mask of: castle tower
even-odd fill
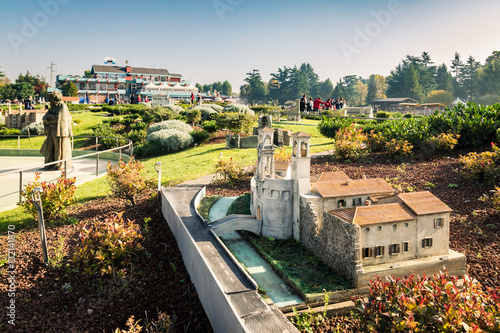
[[[258,129],[258,153],[257,166],[255,175],[256,180],[259,181],[263,180],[266,178],[275,178],[275,168],[274,149],[273,145],[274,135],[274,130],[266,126],[262,129]]]
[[[299,240],[300,228],[299,229],[300,217],[300,196],[309,193],[311,188],[310,181],[310,140],[311,136],[308,134],[303,132],[300,132],[292,134],[293,146],[291,159],[292,177],[294,181],[293,206],[293,235],[296,240]]]

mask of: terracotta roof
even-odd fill
[[[389,223],[413,220],[417,217],[404,205],[400,203],[392,203],[394,204],[374,205],[330,211],[331,214],[342,219],[342,220],[362,226],[385,223]]]
[[[262,132],[273,132],[274,134],[274,129],[270,128],[267,126],[261,129]]]
[[[294,133],[290,136],[295,137],[309,138],[312,136],[307,133],[303,132],[296,132],[298,133]]]
[[[384,180],[380,178],[375,178],[371,179],[362,179],[346,181],[347,182],[325,183],[320,182],[313,184],[315,191],[323,197],[344,197],[362,195],[374,195],[393,194],[395,190]],[[348,181],[349,185],[347,185]]]
[[[286,171],[288,168],[290,164],[290,162],[286,161],[275,161],[275,170],[284,171]]]
[[[423,215],[439,213],[450,212],[453,210],[431,193],[428,191],[424,191],[422,192],[402,193],[397,196],[416,214],[419,215]]]
[[[334,172],[322,172],[316,182],[344,182],[350,179],[345,172],[341,171],[338,171]]]
[[[63,97],[62,100],[65,101],[78,101],[81,99],[78,97]]]

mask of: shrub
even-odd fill
[[[164,129],[152,133],[147,136],[147,141],[152,143],[155,142],[159,143],[159,147],[161,147],[161,152],[168,153],[178,151],[186,148],[192,145],[194,141],[193,137],[189,134],[175,129]]]
[[[130,201],[132,205],[135,205],[137,197],[145,192],[154,186],[154,180],[148,179],[141,175],[141,171],[144,167],[141,162],[131,158],[127,164],[121,159],[116,166],[108,162],[107,169],[107,175],[111,190],[116,197]]]
[[[387,332],[403,331],[408,332],[457,332],[472,331],[477,332],[490,331],[498,331],[499,327],[500,311],[499,295],[496,290],[488,288],[484,292],[479,282],[465,276],[462,287],[458,284],[458,277],[451,277],[446,271],[441,274],[415,279],[413,275],[403,279],[390,278],[387,282],[382,282],[380,277],[370,283],[370,294],[366,302],[360,297],[354,298],[359,318],[366,331]]]
[[[171,110],[174,114],[178,114],[185,111],[186,110],[182,107],[178,105],[174,105],[170,106],[166,106],[165,108]]]
[[[160,142],[146,142],[148,141],[141,143],[134,147],[134,155],[138,157],[150,156],[154,156],[158,155],[163,154],[163,148]]]
[[[210,134],[207,132],[203,130],[201,131],[194,131],[190,133],[194,141],[194,144],[199,145],[203,143],[209,139],[210,138]]]
[[[411,118],[414,116],[410,113],[406,113],[408,114],[404,114],[403,117],[406,118]]]
[[[209,133],[213,133],[217,131],[218,129],[217,122],[214,120],[208,120],[210,121],[205,121],[202,126],[203,130],[204,130]]]
[[[355,125],[351,125],[343,129],[339,129],[335,137],[335,142],[334,144],[336,157],[347,160],[355,160],[365,158],[369,154],[369,150],[364,143],[367,139],[366,135],[361,132],[363,131],[359,128],[356,128]]]
[[[40,122],[36,123],[32,123],[29,125],[24,127],[20,132],[20,134],[25,135],[27,135],[29,130],[30,135],[44,135],[45,133],[43,125],[43,122]]]
[[[76,177],[65,179],[65,174],[63,171],[54,183],[40,182],[40,172],[35,172],[35,177],[34,182],[29,182],[21,193],[22,199],[21,203],[19,205],[25,209],[35,218],[37,218],[37,211],[35,206],[31,197],[34,188],[41,188],[40,198],[42,203],[42,207],[45,219],[52,220],[62,217],[66,212],[66,208],[75,202],[76,181]]]
[[[244,170],[243,164],[242,160],[237,161],[233,157],[225,159],[223,158],[219,159],[215,167],[215,171],[218,175],[218,178],[226,182],[231,186],[235,185],[242,181],[245,178],[246,174]]]
[[[225,106],[222,111],[224,113],[233,113],[244,114],[253,116],[256,114],[251,109],[244,105],[238,104],[230,104],[226,106]]]
[[[4,128],[0,129],[0,135],[18,135],[20,134],[20,130],[19,129],[11,128]]]
[[[391,113],[390,112],[382,111],[378,111],[376,114],[376,118],[386,119],[391,117]]]
[[[368,144],[370,145],[370,149],[373,151],[380,151],[384,149],[386,145],[386,141],[383,135],[375,132],[375,130],[372,130],[368,136]]]
[[[453,150],[457,144],[460,136],[459,134],[445,133],[441,133],[436,137],[432,137],[429,139],[429,143],[434,147],[439,150]]]
[[[216,120],[218,128],[223,129],[225,128],[236,134],[243,132],[247,133],[250,132],[256,119],[257,118],[253,115],[241,113],[230,112],[228,113],[224,113],[218,114]]]
[[[353,124],[354,120],[351,118],[331,118],[323,117],[323,118],[318,125],[320,133],[326,137],[333,139],[338,131]]]
[[[160,123],[154,124],[148,128],[147,133],[148,136],[155,132],[168,129],[171,130],[175,130],[186,133],[191,133],[193,130],[193,128],[185,123],[179,120],[167,120],[169,121],[164,121]]]
[[[227,211],[227,215],[235,214],[250,215],[251,215],[250,207],[251,205],[251,195],[250,193],[246,193],[240,196],[232,202]]]
[[[386,146],[387,150],[391,157],[398,158],[406,158],[412,155],[413,150],[414,146],[409,142],[406,140],[404,140],[393,139],[387,142],[386,141]]]
[[[75,252],[73,256],[73,263],[81,270],[83,274],[91,274],[99,272],[101,275],[118,273],[123,275],[124,271],[119,272],[119,269],[126,266],[131,260],[132,255],[143,249],[140,243],[142,236],[139,232],[139,226],[130,222],[126,222],[121,218],[121,214],[116,214],[105,219],[86,224],[81,224],[80,228],[78,241],[75,247]]]
[[[466,178],[488,182],[493,182],[500,178],[500,148],[493,143],[491,143],[492,147],[492,151],[479,153],[473,152],[470,153],[465,156],[461,156],[460,160],[463,165],[460,173]]]
[[[325,110],[321,112],[321,115],[340,116],[343,116],[344,114],[345,113],[341,110]]]
[[[286,151],[285,147],[281,147],[276,151],[274,155],[275,157],[275,161],[291,161],[291,154]]]
[[[204,106],[196,106],[196,107],[191,110],[197,110],[201,112],[201,117],[202,121],[206,121],[215,119],[217,114],[219,112],[210,107]]]
[[[498,128],[496,132],[496,139],[497,143],[499,143],[500,145],[500,128]]]
[[[109,124],[105,123],[99,123],[93,127],[93,131],[92,135],[94,136],[103,137],[110,137],[108,138],[99,138],[99,142],[103,148],[104,149],[110,149],[116,147],[116,137],[121,137]]]
[[[212,108],[212,109],[218,113],[222,112],[224,108],[223,106],[215,104],[203,104],[203,106]]]
[[[187,113],[187,121],[192,124],[194,125],[195,124],[200,123],[201,119],[201,114],[200,110],[198,110],[194,109]]]
[[[146,139],[147,134],[145,129],[142,129],[138,130],[131,130],[129,133],[125,134],[125,137],[131,140],[135,143],[141,143],[145,141]]]

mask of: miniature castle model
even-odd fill
[[[464,275],[466,271],[465,256],[449,249],[449,238],[450,208],[430,192],[397,193],[383,178],[351,180],[344,172],[326,172],[315,178],[310,176],[310,135],[302,132],[292,134],[293,145],[291,163],[275,162],[273,143],[274,130],[266,126],[258,129],[258,155],[256,172],[251,181],[251,212],[261,224],[261,236],[282,239],[295,238],[310,250],[336,273],[342,275],[358,288],[367,286],[367,282],[375,276],[425,274],[439,273],[445,266],[452,275]]]
[[[44,109],[34,110],[23,110],[21,105],[19,105],[19,109],[11,109],[11,103],[8,104],[8,109],[5,114],[5,127],[12,128],[21,129],[33,123],[42,122],[43,117],[48,111]]]

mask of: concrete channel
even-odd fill
[[[193,182],[185,183],[175,187],[162,189],[162,212],[177,241],[185,265],[215,332],[251,332],[260,333],[264,332],[289,333],[298,331],[293,325],[274,304],[268,305],[258,293],[256,283],[252,278],[241,266],[220,240],[211,232],[197,212],[195,208],[200,199],[199,193],[204,191],[203,185],[207,184],[212,178],[203,177]]]

